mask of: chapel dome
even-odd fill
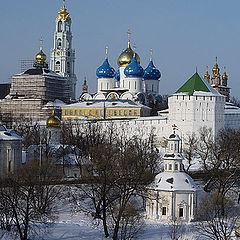
[[[42,48],[39,53],[35,56],[35,60],[39,63],[45,62],[47,58],[43,51],[42,52]]]
[[[139,78],[143,77],[144,71],[143,69],[138,62],[136,56],[134,56],[131,63],[125,68],[124,73],[126,76],[127,77],[139,77]]]
[[[61,127],[61,123],[60,119],[56,116],[55,117],[54,109],[52,113],[52,114],[47,120],[46,124],[47,128],[59,128]]]
[[[119,67],[123,67],[126,66],[131,63],[134,56],[134,52],[131,48],[130,44],[129,42],[127,49],[124,50],[120,55],[118,59],[117,63]],[[139,65],[140,63],[140,58],[137,53],[135,53],[137,62],[138,62]]]
[[[178,172],[174,173],[170,172],[162,172],[157,175],[156,174],[155,180],[151,188],[153,188],[156,190],[174,191],[178,190],[187,191],[195,191],[199,190],[199,188],[195,183],[191,177],[187,174],[183,172]]]
[[[151,59],[147,67],[144,71],[144,75],[143,76],[145,80],[156,80],[160,79],[161,75],[160,71],[155,67],[152,60]]]

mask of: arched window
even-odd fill
[[[62,21],[59,21],[58,24],[58,32],[62,32]]]
[[[59,73],[60,71],[60,62],[58,61],[57,60],[55,69],[56,73]]]
[[[60,49],[62,45],[62,42],[60,38],[57,40],[57,48]]]
[[[71,63],[67,62],[67,73],[70,73],[70,64]]]
[[[67,38],[66,43],[66,48],[69,49],[69,40]]]

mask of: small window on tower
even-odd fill
[[[58,24],[58,32],[62,32],[62,21],[59,21]]]
[[[166,207],[162,207],[162,215],[166,215]]]
[[[60,62],[58,61],[57,60],[55,69],[56,73],[59,73],[60,71]]]
[[[60,49],[62,44],[60,37],[57,41],[57,48]]]

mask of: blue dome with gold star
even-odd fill
[[[152,60],[151,59],[147,67],[144,72],[143,78],[145,79],[143,80],[156,80],[160,79],[161,75],[160,71],[155,67]]]
[[[126,76],[127,77],[143,77],[144,71],[143,69],[137,61],[136,56],[134,56],[131,63],[125,68],[124,73]]]
[[[113,78],[115,76],[115,72],[114,68],[111,67],[108,61],[108,58],[106,58],[102,65],[97,69],[96,74],[98,78]]]
[[[115,79],[118,81],[120,81],[120,73],[119,69],[118,69],[115,74]]]

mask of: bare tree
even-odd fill
[[[11,228],[11,232],[16,233],[19,239],[26,240],[31,236],[33,237],[38,235],[41,230],[53,223],[56,217],[56,213],[57,199],[60,195],[60,188],[49,184],[52,180],[52,166],[48,164],[43,164],[41,168],[39,166],[37,162],[31,162],[22,167],[16,173],[1,181],[0,186],[0,202],[1,206],[0,211],[1,221],[6,227]],[[8,215],[8,218],[4,217]]]
[[[237,212],[240,210],[235,207],[234,202],[230,199],[225,197],[224,202],[225,210],[223,215],[222,212],[222,197],[219,192],[212,192],[214,193],[209,193],[202,199],[198,213],[198,223],[195,227],[199,234],[205,238],[203,239],[222,240],[228,240],[232,239],[232,234],[234,230],[236,221],[238,217]]]

